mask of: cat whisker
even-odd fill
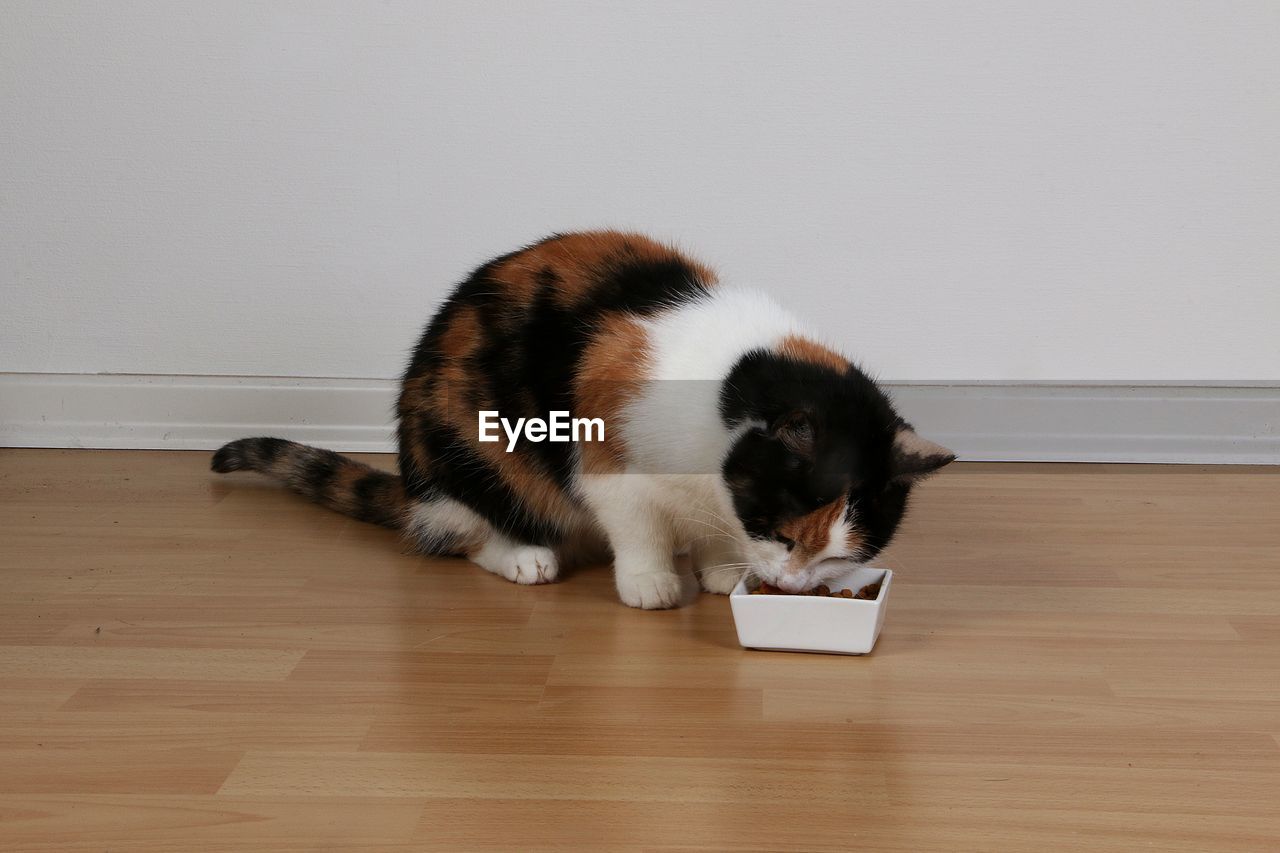
[[[699,535],[704,537],[709,536],[718,536],[736,541],[740,538],[731,532],[722,530],[710,529],[710,530]]]
[[[700,542],[704,539],[727,539],[731,542],[736,542],[737,538],[727,533],[705,533],[699,537],[693,537],[689,539],[689,543],[696,542]]]
[[[745,564],[738,565],[730,564],[719,565],[702,570],[700,573],[703,578],[712,577],[717,577],[725,574],[736,573],[744,573],[752,568]]]
[[[679,517],[681,521],[691,521],[695,524],[704,524],[709,526],[713,524],[728,526],[728,528],[732,528],[732,523],[718,512],[714,512],[703,507],[693,506],[695,507],[687,507],[687,512],[700,512],[701,515],[706,516],[699,519],[694,519],[694,517],[684,516]]]
[[[717,533],[729,538],[740,538],[732,531],[716,525],[705,519],[701,519],[689,517],[677,517],[676,520],[689,522],[709,528]],[[716,521],[724,521],[717,518]]]
[[[902,563],[898,558],[885,555],[883,552],[875,558],[877,563],[881,563],[886,567],[898,573],[901,569]]]
[[[725,518],[718,513],[707,508],[694,506],[695,507],[687,507],[688,511],[702,514],[722,523],[728,523],[728,519]]]

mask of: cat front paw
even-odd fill
[[[684,596],[683,584],[678,574],[671,570],[619,573],[616,579],[619,598],[629,606],[642,609],[665,609],[679,606]]]

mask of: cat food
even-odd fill
[[[820,585],[812,590],[794,594],[802,595],[841,598],[860,600],[876,600],[879,594],[882,581],[877,581],[860,588],[856,593],[850,588],[831,590],[827,585]],[[766,583],[762,583],[749,593],[753,595],[786,595],[791,594],[779,588]]]

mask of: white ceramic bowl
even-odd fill
[[[740,644],[749,648],[784,651],[802,651],[847,654],[865,654],[872,650],[883,623],[893,572],[885,569],[862,567],[829,582],[827,586],[834,590],[848,588],[856,592],[866,585],[883,580],[876,600],[848,599],[822,596],[750,594],[747,577],[743,579],[731,593],[730,602]],[[759,584],[752,578],[752,588]]]

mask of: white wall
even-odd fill
[[[608,224],[675,238],[720,267],[726,278],[773,289],[883,377],[898,380],[1277,380],[1280,368],[1280,2],[1245,3],[547,2],[67,2],[3,0],[0,16],[0,371],[393,377],[420,327],[451,283],[480,260],[552,231]]]

